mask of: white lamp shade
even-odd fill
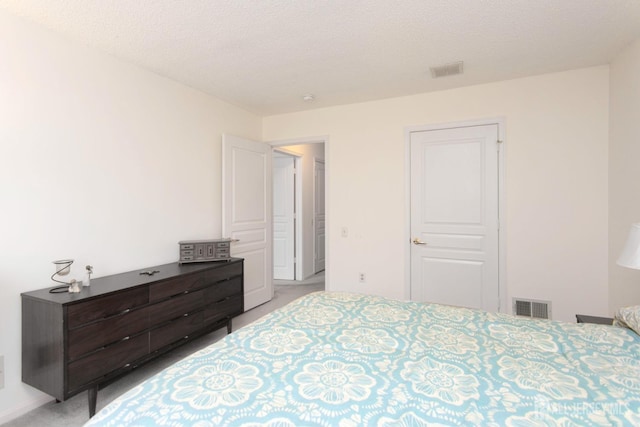
[[[633,223],[624,248],[617,261],[617,264],[621,266],[633,269],[640,269],[640,223]]]

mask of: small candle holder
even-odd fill
[[[72,283],[56,279],[56,276],[65,276],[69,274],[71,269],[71,266],[75,260],[71,259],[64,259],[60,260],[52,261],[55,267],[55,271],[51,278],[54,282],[69,285]]]

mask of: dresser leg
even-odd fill
[[[89,412],[90,418],[94,416],[95,415],[97,398],[98,389],[98,385],[95,385],[88,389],[88,396]]]
[[[232,331],[232,319],[229,319],[227,323],[227,331],[229,335]]]

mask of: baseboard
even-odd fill
[[[37,408],[54,400],[49,396],[41,396],[20,407],[12,409],[3,413],[0,413],[0,425],[4,424],[17,418]]]

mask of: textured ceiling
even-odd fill
[[[69,38],[193,87],[261,115],[266,115],[392,97],[608,63],[626,45],[640,37],[640,0],[253,0],[0,0],[0,7],[65,35]],[[465,74],[433,80],[430,75],[429,67],[464,60]],[[314,103],[303,103],[302,95],[312,93],[317,97]]]

